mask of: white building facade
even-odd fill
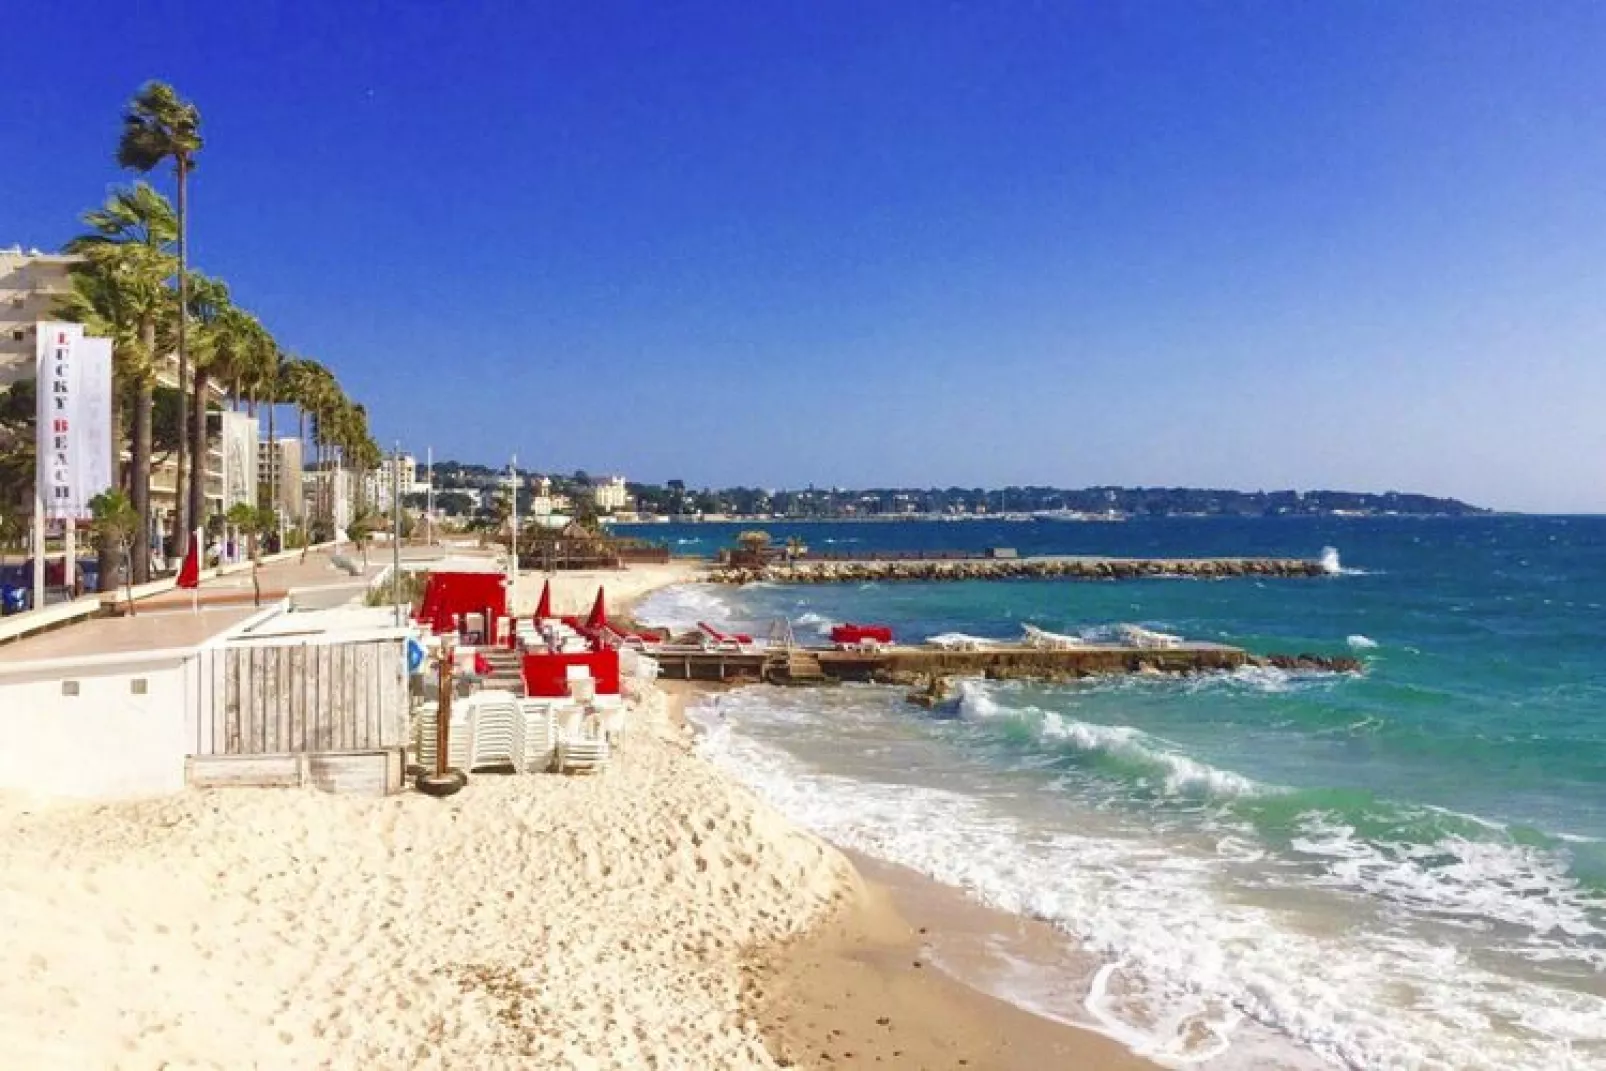
[[[593,486],[594,502],[599,513],[610,513],[632,509],[633,504],[627,489],[627,483],[623,475],[604,478]]]

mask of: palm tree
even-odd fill
[[[203,146],[198,108],[181,98],[170,85],[154,80],[143,86],[124,111],[123,128],[116,155],[119,166],[147,173],[171,159],[177,180],[178,306],[181,312],[178,322],[177,341],[179,389],[182,394],[188,387],[188,350],[184,310],[189,309],[187,248],[188,240],[187,205],[188,178],[195,165],[195,156]],[[185,511],[183,492],[186,463],[183,418],[181,414],[177,463],[178,498],[175,520],[175,537],[180,555],[187,545],[190,520]],[[204,489],[204,462],[197,456],[190,480]],[[199,496],[191,492],[191,504]]]
[[[211,383],[232,382],[242,377],[256,358],[265,330],[254,316],[232,304],[227,285],[196,272],[193,282],[190,314],[197,323],[193,365],[194,383],[190,429],[194,472],[200,479],[191,481],[189,492],[189,517],[202,518],[205,511],[205,457],[208,449],[209,433],[207,417]]]
[[[138,182],[133,188],[116,190],[103,207],[86,212],[82,219],[92,230],[68,243],[67,251],[86,258],[73,272],[73,289],[58,305],[55,314],[86,324],[92,334],[112,338],[116,387],[114,397],[131,397],[133,427],[128,478],[119,483],[128,487],[134,509],[141,523],[132,540],[133,578],[141,583],[149,579],[150,485],[151,478],[153,394],[159,341],[176,317],[171,295],[165,284],[175,268],[172,249],[178,229],[172,206],[150,185]],[[124,436],[114,426],[114,472]]]
[[[288,371],[291,361],[270,334],[264,330],[263,337],[267,348],[261,352],[256,368],[257,379],[253,387],[255,399],[265,405],[267,418],[268,468],[259,474],[259,501],[265,501],[268,509],[276,513],[279,489],[276,477],[279,467],[276,427],[276,410],[278,405],[287,400],[288,388]]]

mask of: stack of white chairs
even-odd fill
[[[468,722],[471,726],[470,771],[495,766],[515,766],[515,738],[522,740],[521,715],[517,699],[511,692],[500,690],[481,690],[465,701]]]
[[[519,718],[516,728],[514,766],[521,773],[545,771],[551,769],[555,760],[558,732],[555,701],[550,699],[524,698],[518,701]]]
[[[554,768],[559,772],[599,770],[606,765],[609,755],[609,745],[598,722],[577,704],[566,704],[558,728]]]
[[[469,769],[474,749],[474,722],[466,708],[467,700],[454,704],[451,716],[447,766],[465,771]],[[436,769],[437,750],[436,746],[439,708],[437,703],[430,702],[423,705],[417,722],[416,751],[419,764],[430,772]]]

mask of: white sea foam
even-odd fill
[[[1376,641],[1362,634],[1354,634],[1347,637],[1347,645],[1351,648],[1356,650],[1371,649],[1376,649],[1379,645]]]
[[[1343,567],[1337,548],[1329,546],[1323,548],[1319,560],[1323,571],[1329,575],[1348,575],[1352,576],[1369,575],[1369,570]]]
[[[712,584],[684,584],[661,589],[650,594],[637,605],[634,616],[644,625],[677,629],[694,629],[700,620],[717,625],[731,623],[735,614],[735,607],[727,593],[729,589]]]
[[[1543,847],[1499,840],[1446,836],[1433,843],[1374,843],[1358,836],[1352,827],[1318,814],[1305,819],[1292,845],[1297,851],[1323,860],[1324,870],[1318,884],[1360,890],[1375,897],[1449,920],[1462,920],[1481,926],[1492,920],[1523,932],[1504,945],[1506,951],[1539,961],[1569,958],[1606,971],[1606,898],[1583,887],[1568,871],[1566,857]]]
[[[802,627],[814,629],[819,635],[828,637],[833,629],[840,623],[820,613],[808,611],[794,619],[794,624]]]
[[[1223,869],[1246,865],[1243,850],[1190,852],[1151,836],[1095,835],[1071,815],[1051,825],[1041,811],[1012,811],[1009,798],[964,794],[962,777],[942,776],[943,786],[852,778],[827,772],[754,737],[767,724],[778,742],[812,732],[829,741],[837,710],[822,716],[806,700],[753,689],[724,697],[724,719],[693,718],[706,726],[699,746],[707,757],[748,783],[791,818],[846,846],[912,867],[1001,909],[1050,921],[1110,961],[1085,1001],[1097,1024],[1149,1057],[1170,1065],[1206,1063],[1214,1068],[1263,1066],[1253,1053],[1236,1047],[1246,1018],[1275,1027],[1336,1063],[1356,1067],[1495,1069],[1583,1068],[1606,1053],[1606,999],[1494,972],[1449,945],[1378,928],[1295,928],[1283,924],[1283,915],[1235,895]],[[1144,742],[1133,730],[1074,723],[1060,727],[1102,748]],[[984,687],[961,696],[968,717],[1000,717],[1009,697]]]
[[[1145,776],[1151,787],[1165,795],[1185,795],[1227,798],[1260,794],[1271,790],[1246,776],[1190,758],[1164,741],[1129,726],[1088,723],[1031,706],[1015,707],[1000,704],[993,687],[982,681],[967,680],[960,683],[959,711],[962,718],[980,720],[1014,717],[1029,723],[1043,741],[1069,746],[1081,752],[1111,755]]]

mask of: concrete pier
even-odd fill
[[[876,653],[818,649],[811,649],[827,681],[908,683],[919,677],[976,676],[1046,679],[1066,679],[1096,675],[1145,672],[1174,673],[1232,671],[1256,660],[1243,649],[1223,645],[1199,643],[1166,648],[1095,645],[1059,651],[1007,644],[964,652],[920,647],[890,647]],[[677,652],[652,654],[665,678],[716,681],[757,681],[765,679],[765,653]]]

